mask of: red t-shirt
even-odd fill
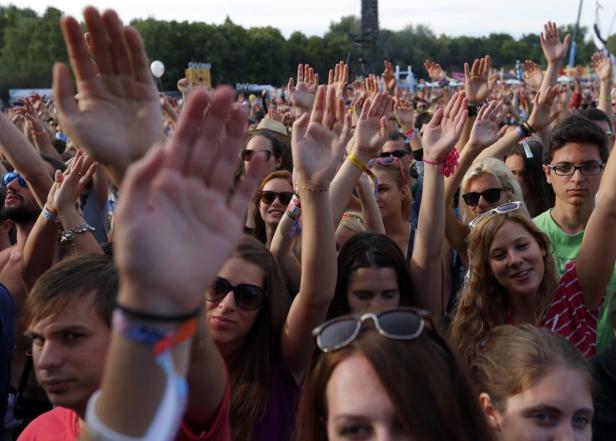
[[[577,278],[576,261],[574,260],[566,264],[564,273],[554,294],[545,319],[541,321],[536,325],[548,328],[566,339],[576,347],[581,354],[588,358],[596,354],[597,323],[600,307],[590,310],[584,304],[583,293]]]
[[[18,441],[74,441],[78,440],[81,428],[79,418],[75,412],[67,408],[58,407],[39,416],[30,423],[19,436]],[[183,421],[175,440],[178,441],[231,441],[231,434],[229,422],[229,416],[231,401],[231,392],[228,380],[223,399],[214,417],[206,423],[199,426],[210,430],[204,431],[195,431],[195,427],[190,427]]]

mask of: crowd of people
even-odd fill
[[[331,68],[326,82],[308,65],[300,65],[281,96],[242,96],[226,85],[207,90],[179,79],[180,101],[158,94],[141,37],[112,10],[84,9],[85,35],[77,19],[63,16],[61,25],[71,66],[54,65],[53,97],[30,96],[0,113],[0,149],[3,178],[0,217],[0,408],[4,440],[200,440],[204,441],[433,440],[613,440],[616,436],[616,158],[612,157],[616,104],[611,55],[598,51],[590,61],[595,79],[583,80],[581,71],[565,86],[557,82],[570,42],[552,21],[545,24],[540,40],[548,69],[526,60],[522,85],[506,83],[493,71],[489,55],[464,64],[464,86],[454,87],[437,61],[425,60],[430,82],[413,91],[401,87],[388,60],[382,73],[353,79],[344,61]]]

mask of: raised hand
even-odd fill
[[[612,79],[612,64],[610,60],[603,52],[599,51],[592,54],[592,67],[601,81],[608,81]]]
[[[464,82],[467,101],[475,104],[481,104],[487,100],[491,91],[489,87],[489,77],[491,61],[489,56],[486,55],[483,59],[475,59],[470,70],[468,63],[464,64],[465,81]]]
[[[390,95],[394,95],[397,83],[397,81],[395,77],[394,70],[392,63],[388,61],[384,61],[384,68],[383,77],[385,88]]]
[[[264,167],[263,159],[258,156],[253,159],[253,164],[233,194],[229,194],[248,120],[246,112],[234,103],[234,91],[227,87],[219,87],[212,98],[204,89],[195,89],[191,94],[173,136],[164,147],[155,146],[147,155],[128,170],[117,212],[116,227],[116,259],[122,279],[131,288],[132,295],[141,295],[153,312],[171,314],[192,310],[203,303],[203,294],[241,236],[244,215]]]
[[[452,97],[445,107],[437,110],[429,123],[424,130],[422,141],[424,152],[424,158],[429,161],[442,163],[453,148],[460,137],[468,115],[467,107],[469,102],[462,92],[456,92]]]
[[[558,28],[554,22],[547,22],[544,26],[544,30],[540,35],[540,40],[546,60],[550,63],[560,63],[565,58],[570,40],[570,34],[565,35],[563,41],[560,40]]]
[[[499,128],[498,124],[500,120],[499,116],[501,115],[502,103],[499,101],[491,101],[481,108],[473,124],[469,138],[468,145],[472,148],[477,148],[482,149],[494,143],[499,138]]]
[[[414,126],[415,116],[414,108],[412,102],[401,98],[396,97],[394,100],[394,115],[398,123],[403,130],[412,130]]]
[[[428,59],[425,59],[424,66],[432,82],[436,82],[446,80],[447,78],[445,70],[442,68],[440,64]]]
[[[76,102],[71,75],[65,65],[57,63],[54,67],[53,90],[62,128],[75,142],[96,160],[110,168],[114,183],[119,184],[127,167],[143,155],[152,144],[161,140],[163,136],[163,120],[156,87],[149,70],[147,56],[139,34],[132,28],[123,26],[115,12],[108,10],[101,16],[95,8],[87,7],[84,11],[84,19],[92,37],[94,63],[90,58],[90,52],[86,45],[78,22],[73,17],[63,17],[61,25],[72,69],[76,76],[78,93]]]
[[[540,88],[543,78],[543,72],[540,65],[531,60],[525,60],[522,66],[523,70],[523,74],[525,82],[531,86],[534,90],[538,90]]]
[[[344,100],[340,97],[336,97],[335,87],[331,86],[320,86],[317,91],[315,102],[310,115],[305,114],[294,123],[292,133],[292,151],[294,163],[293,180],[296,190],[303,188],[315,190],[327,188],[336,173],[339,163],[339,159],[342,155],[351,129],[351,118],[349,114],[344,112]]]
[[[553,86],[548,89],[547,93],[543,93],[539,90],[537,93],[534,100],[534,107],[527,121],[531,128],[536,131],[539,131],[543,129],[553,122],[559,116],[560,112],[558,111],[550,113],[551,108],[555,98],[557,96],[562,92],[560,86]]]
[[[91,179],[96,170],[97,163],[87,156],[79,149],[71,163],[63,173],[56,169],[54,183],[51,188],[47,199],[46,206],[50,212],[61,216],[68,211],[72,211],[76,210],[76,203],[82,192],[85,187]]]
[[[309,112],[312,108],[314,102],[319,80],[318,77],[313,68],[308,65],[299,64],[297,71],[297,81],[295,82],[292,77],[289,80],[287,87],[287,93],[290,101],[294,107],[297,116],[299,117],[301,114]]]
[[[335,87],[336,92],[336,96],[345,98],[347,94],[348,74],[348,66],[345,62],[341,61],[333,67],[335,68],[329,70],[328,79],[328,85],[331,85]]]
[[[373,96],[372,100],[368,99],[364,102],[363,107],[358,119],[354,137],[354,153],[366,162],[370,159],[376,157],[379,150],[385,142],[387,134],[387,121],[393,105],[393,99],[386,93],[378,93]]]

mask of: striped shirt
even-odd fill
[[[591,310],[585,306],[582,289],[578,282],[576,264],[575,260],[566,264],[564,273],[552,297],[552,302],[549,307],[546,317],[536,325],[547,328],[563,337],[576,347],[581,354],[588,358],[596,354],[597,324],[600,306]]]

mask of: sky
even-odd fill
[[[306,1],[286,0],[107,0],[86,2],[75,0],[13,0],[12,3],[22,7],[29,7],[41,13],[49,6],[53,6],[80,19],[84,6],[91,4],[102,9],[114,8],[126,23],[135,18],[153,17],[161,20],[198,21],[210,23],[222,23],[228,15],[234,23],[245,27],[272,26],[279,28],[286,37],[297,30],[309,35],[321,35],[326,32],[331,22],[337,22],[342,16],[361,15],[361,0],[312,0]],[[575,23],[579,0],[475,0],[470,2],[461,0],[379,0],[379,27],[398,31],[409,24],[423,24],[428,26],[437,34],[478,36],[487,35],[492,32],[506,32],[516,37],[530,33],[539,33],[545,21],[551,20],[559,24]],[[603,34],[607,34],[616,12],[616,0],[599,0],[603,7],[599,20]],[[595,21],[596,0],[585,0],[582,5],[581,24],[591,29]],[[612,27],[612,33],[616,33],[616,22]],[[12,2],[0,1],[1,6]]]

